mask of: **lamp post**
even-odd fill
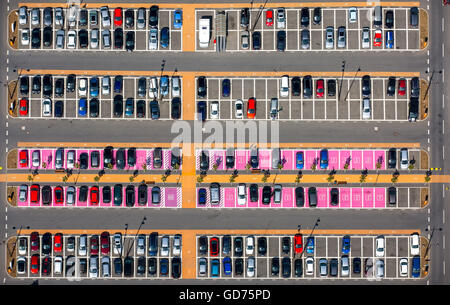
[[[342,72],[341,81],[339,86],[338,101],[340,101],[341,94],[343,82],[344,73],[345,71],[346,61],[344,60],[343,59],[341,68]]]
[[[432,241],[432,239],[434,235],[435,230],[438,229],[440,231],[442,231],[442,228],[438,228],[434,227],[435,228],[432,228],[429,241],[424,255],[424,259],[426,258]],[[430,230],[427,228],[424,230],[428,232]]]
[[[348,96],[348,94],[352,87],[357,75],[361,70],[361,69],[359,66],[354,76],[350,85],[350,87],[347,91],[345,98],[344,97],[344,102],[345,102]]]
[[[264,4],[261,6],[259,8],[258,14],[256,19],[255,22],[251,28],[249,32],[252,33],[254,29],[255,28],[257,23],[259,20],[262,13],[262,12],[266,6],[266,5],[269,0],[266,0]],[[253,1],[251,1],[251,8],[253,5]],[[251,15],[251,12],[250,13]]]
[[[436,71],[435,72],[434,68],[431,74],[429,82],[424,96],[424,101],[427,96],[428,92],[432,82],[432,80]],[[439,70],[438,73],[441,74],[442,72],[442,70]],[[426,72],[425,70],[425,73],[429,73],[428,69]],[[420,84],[419,85],[420,87]]]
[[[124,241],[122,248],[121,246],[120,258],[122,258],[123,250],[125,246],[125,244],[127,233],[128,227],[128,223],[126,223],[125,226]]]
[[[134,244],[134,242],[136,239],[142,226],[143,225],[144,225],[146,220],[147,220],[146,216],[144,216],[142,220],[136,233],[131,245],[127,252],[127,255],[126,256],[128,257],[130,251]]]

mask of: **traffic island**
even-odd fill
[[[420,81],[420,93],[421,91],[420,98],[420,104],[421,106],[419,110],[420,113],[419,116],[420,119],[424,120],[428,117],[429,105],[429,94],[427,94],[428,83],[428,82],[422,79]],[[427,95],[425,96],[426,93]]]
[[[18,167],[18,163],[17,165],[18,160],[18,156],[17,149],[13,149],[9,151],[7,157],[7,169],[17,169]]]
[[[16,241],[17,237],[12,237],[7,241],[6,262],[6,269],[9,276],[15,277],[17,276],[16,261],[17,261],[16,252]]]
[[[426,188],[421,188],[421,206],[422,208],[426,207],[429,203],[429,189],[428,187]]]
[[[7,199],[8,203],[12,206],[17,206],[17,187],[13,186],[8,186],[7,189]]]
[[[17,110],[18,106],[17,97],[17,80],[13,81],[11,81],[8,85],[8,111],[9,115],[13,117],[17,117]]]
[[[428,170],[429,168],[429,157],[428,152],[424,151],[426,150],[421,150],[420,155],[420,169],[424,170]]]
[[[8,38],[9,46],[14,49],[18,50],[18,39],[19,41],[18,32],[19,25],[18,20],[18,10],[14,10],[9,13],[8,18]]]
[[[428,17],[428,13],[427,11],[423,9],[419,9],[420,30],[420,49],[424,49],[428,46],[429,28]]]
[[[421,254],[420,252],[421,260],[421,277],[425,277],[428,275],[429,271],[430,251],[429,249],[427,252],[428,244],[429,246],[429,241],[426,237],[422,236],[421,237],[421,242],[420,240],[421,250]]]

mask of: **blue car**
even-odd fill
[[[296,168],[299,169],[303,169],[304,165],[304,163],[303,152],[297,152],[296,155]]]
[[[160,94],[163,96],[167,96],[169,93],[169,80],[168,76],[162,76],[160,79]]]
[[[350,251],[350,237],[349,235],[345,235],[343,238],[342,243],[342,254],[348,254]]]
[[[394,43],[394,32],[392,30],[388,30],[386,33],[385,42],[386,40],[386,48],[389,49],[393,49]]]
[[[201,121],[205,121],[206,119],[206,102],[204,101],[199,101],[197,104],[197,119]]]
[[[167,27],[165,27],[161,29],[160,38],[160,43],[162,48],[168,48],[169,44],[169,28]]]
[[[222,82],[222,97],[229,97],[230,95],[230,79],[224,79]]]
[[[211,268],[210,266],[211,273],[211,277],[219,277],[220,273],[220,263],[219,259],[215,259],[211,260]]]
[[[315,253],[314,252],[314,237],[309,237],[307,238],[306,249],[306,253],[311,254]]]
[[[225,275],[231,275],[232,271],[231,261],[230,257],[225,257],[223,260],[223,271]]]
[[[122,91],[123,81],[123,77],[119,75],[114,78],[114,92],[117,93],[121,93]]]
[[[326,169],[328,166],[328,150],[326,149],[322,149],[320,152],[320,168],[322,169]]]
[[[93,97],[97,97],[99,93],[99,79],[96,77],[92,77],[90,80],[90,96]]]
[[[173,24],[174,28],[179,29],[182,27],[182,10],[177,9],[174,13],[174,19]]]
[[[81,98],[79,101],[79,106],[78,115],[83,117],[87,115],[87,99],[85,98]]]
[[[132,98],[127,98],[125,105],[125,115],[128,116],[133,116],[134,110],[134,99]]]
[[[205,205],[206,203],[206,189],[204,188],[200,188],[198,191],[198,204],[201,205]]]
[[[420,277],[421,271],[420,256],[418,255],[414,256],[413,255],[412,262],[412,277],[416,278]]]

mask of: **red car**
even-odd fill
[[[35,254],[31,256],[30,272],[33,274],[38,274],[39,272],[39,267],[40,263],[39,254]]]
[[[212,237],[210,240],[210,255],[213,256],[218,256],[219,252],[219,241],[217,237]]]
[[[316,97],[322,98],[324,95],[324,80],[322,79],[318,79],[316,82]]]
[[[54,188],[54,203],[60,205],[62,205],[64,201],[64,195],[63,188],[60,186],[58,186]]]
[[[42,274],[45,275],[50,275],[51,271],[51,258],[48,256],[47,256],[43,259],[42,266]]]
[[[254,119],[256,114],[256,100],[254,98],[250,98],[248,101],[247,112],[247,118],[252,119]]]
[[[123,20],[122,12],[122,8],[116,8],[114,11],[114,24],[117,26],[122,26]]]
[[[94,186],[90,188],[90,205],[98,205],[99,203],[99,188],[96,186]]]
[[[273,10],[271,9],[267,10],[266,11],[266,26],[268,27],[272,27],[273,25]]]
[[[54,252],[62,252],[63,250],[63,234],[61,233],[56,233],[54,237]]]
[[[32,251],[38,251],[39,249],[39,233],[37,232],[32,232],[30,235],[31,252]]]
[[[26,98],[22,98],[19,103],[19,112],[20,116],[27,116],[28,114],[28,100]]]
[[[376,47],[381,47],[382,45],[382,34],[381,30],[376,30],[375,32],[373,45]]]
[[[110,251],[110,236],[109,232],[106,232],[106,231],[102,233],[100,237],[101,249],[101,253],[104,255],[109,255]]]
[[[398,95],[400,96],[404,96],[406,93],[406,79],[402,78],[400,80],[399,78],[398,87]]]
[[[93,255],[98,255],[99,249],[99,239],[98,235],[92,235],[90,239],[90,254]]]
[[[40,189],[39,185],[35,184],[33,184],[30,189],[30,201],[35,204],[39,203],[40,197]]]
[[[19,154],[19,162],[20,168],[23,168],[28,167],[28,150],[21,150]]]
[[[302,238],[302,234],[296,234],[294,237],[294,247],[295,253],[302,253],[303,251],[303,245]]]

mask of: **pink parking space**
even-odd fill
[[[103,188],[105,187],[99,187],[100,197],[101,200],[100,201],[99,206],[102,207],[111,207],[113,199],[113,194],[110,195],[112,195],[111,202],[109,203],[104,203],[103,200]],[[113,193],[113,188],[111,188],[111,192]]]
[[[259,152],[259,168],[262,169],[271,169],[271,150],[264,150],[260,149]]]
[[[348,150],[341,150],[340,153],[340,160],[339,169],[345,169],[345,165],[347,161],[350,157],[350,162],[349,164],[351,165],[351,152]],[[349,166],[349,170],[351,167],[351,166]]]
[[[28,207],[30,204],[30,190],[28,186],[27,193],[27,200],[24,202],[20,202],[18,199],[19,194],[20,190],[20,186],[18,186],[16,191],[17,197],[17,206],[22,207]]]
[[[210,160],[212,160],[210,163],[210,168],[212,171],[214,164],[215,164],[219,165],[218,166],[217,170],[224,170],[225,168],[225,150],[213,150],[211,151],[210,152]]]
[[[318,198],[317,207],[323,208],[321,207],[327,207],[329,206],[328,199],[328,195],[329,189],[327,188],[317,188],[317,200]]]
[[[339,151],[337,150],[329,150],[328,152],[329,158],[329,162],[328,169],[331,170],[336,170],[340,169],[339,166]]]
[[[153,149],[150,149],[146,150],[146,157],[147,169],[149,170],[153,169],[153,158],[152,160],[153,153]]]
[[[282,191],[282,207],[285,208],[290,208],[294,207],[294,188],[289,187],[287,188],[283,188]]]
[[[375,198],[375,208],[385,208],[386,206],[386,189],[384,188],[374,188]]]
[[[386,151],[382,150],[376,150],[374,153],[374,160],[375,164],[380,161],[381,167],[379,168],[383,170],[387,168],[386,167],[385,161]]]
[[[351,153],[351,169],[361,170],[362,169],[362,151],[360,150],[353,150]]]
[[[373,188],[363,188],[363,207],[366,208],[373,208],[374,204],[374,192]]]
[[[295,152],[292,150],[281,150],[281,161],[284,162],[283,169],[286,170],[292,170],[296,169],[295,158]]]
[[[350,208],[351,206],[350,195],[351,197],[351,189],[349,188],[340,188],[339,191],[340,198],[339,203],[339,207],[344,208]]]
[[[230,208],[238,206],[237,202],[236,193],[236,188],[224,188],[224,205],[226,208]]]
[[[166,149],[164,149],[162,150],[163,162],[163,169],[170,169],[171,167],[171,151]]]
[[[309,207],[309,203],[308,192],[309,188],[305,187],[304,190],[304,207]]]
[[[236,163],[235,165],[237,170],[244,170],[246,169],[246,165],[248,162],[248,154],[249,154],[247,150],[236,150]]]
[[[164,201],[162,201],[162,207],[173,208],[177,208],[181,207],[182,197],[181,188],[175,187],[165,187],[161,189],[161,193],[164,197]]]
[[[78,187],[76,187],[76,206],[79,207],[84,207],[88,206],[88,202],[87,202],[89,199],[89,192],[88,195],[88,200],[85,202],[81,202],[77,199],[79,198],[80,188]]]
[[[353,188],[351,189],[352,193],[352,207],[355,208],[361,208],[362,206],[363,199],[362,196],[362,188]]]
[[[42,167],[42,163],[46,162],[46,169],[54,169],[54,157],[56,150],[48,149],[43,149],[40,151],[41,155],[41,163],[39,169],[45,169]]]
[[[136,168],[139,169],[143,170],[143,164],[146,164],[147,156],[147,150],[139,149],[137,149],[136,152]],[[147,167],[148,169],[148,164]]]
[[[364,150],[363,153],[363,169],[371,170],[375,169],[374,162],[374,154],[373,150]]]

